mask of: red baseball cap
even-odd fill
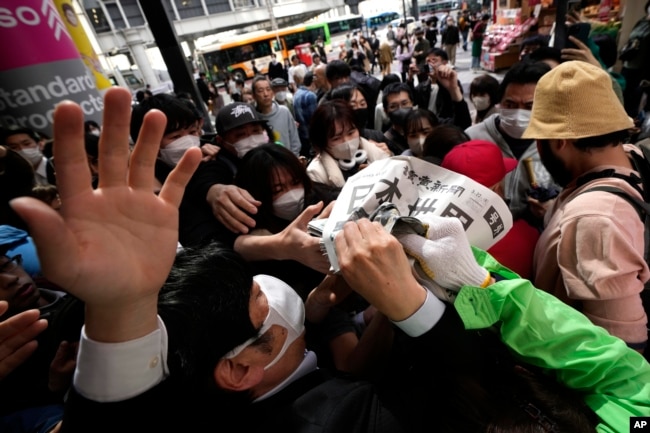
[[[441,164],[442,167],[466,176],[479,183],[489,188],[493,186],[503,179],[505,175],[516,168],[518,161],[512,158],[504,158],[500,149],[495,143],[489,141],[479,140],[472,140],[453,147],[451,151],[445,156]]]

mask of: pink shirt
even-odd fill
[[[601,184],[615,186],[639,198],[639,193],[624,180],[612,178],[600,178],[578,188],[572,183],[561,193],[547,216],[547,225],[537,244],[534,259],[534,282],[537,287],[551,293],[584,313],[592,322],[629,343],[642,343],[647,340],[647,319],[640,296],[645,281],[650,280],[650,272],[644,260],[644,226],[636,210],[626,200],[608,192],[594,192],[578,195],[579,192]],[[610,168],[628,176],[632,170],[622,167],[602,166],[591,170],[595,172]]]

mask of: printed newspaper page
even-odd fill
[[[414,157],[399,156],[377,161],[348,179],[338,198],[329,218],[324,224],[321,242],[335,272],[339,271],[334,242],[335,237],[350,217],[354,210],[360,207],[369,215],[383,203],[394,203],[402,216],[420,217],[429,214],[438,216],[459,218],[462,222],[471,244],[482,249],[487,249],[503,238],[512,226],[512,216],[507,205],[495,192],[464,176]]]

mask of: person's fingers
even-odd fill
[[[589,50],[588,46],[582,41],[579,39],[573,36],[569,36],[569,40],[575,44],[580,50]]]
[[[188,149],[176,166],[168,176],[159,193],[159,197],[176,207],[180,206],[186,187],[200,162],[201,152],[197,149]],[[153,179],[153,171],[149,174]]]
[[[364,240],[370,241],[374,240],[383,235],[387,234],[379,222],[372,222],[369,220],[364,218],[357,221],[359,231]]]
[[[126,88],[113,87],[108,90],[104,97],[104,115],[99,143],[99,187],[125,185],[127,178],[127,172],[129,152],[129,145],[132,95]]]
[[[7,301],[0,301],[0,316],[2,316],[8,309],[8,305]]]
[[[92,191],[90,170],[84,147],[84,115],[79,105],[70,101],[63,101],[56,106],[53,117],[53,136],[54,140],[53,155],[56,162],[57,180],[57,186],[59,194],[63,202],[70,197]]]
[[[313,205],[309,206],[294,220],[292,224],[293,224],[298,228],[302,230],[306,230],[309,222],[320,213],[323,208],[323,202],[321,201]]]
[[[228,212],[223,209],[221,209],[216,216],[219,221],[231,231],[235,233],[239,233],[246,234],[249,232],[249,226],[245,223],[251,222],[250,227],[254,227],[255,221],[237,208],[234,215]]]
[[[11,337],[24,330],[39,320],[40,311],[32,309],[17,314],[8,318],[0,323],[0,343]]]
[[[332,201],[319,213],[317,217],[318,219],[329,218],[330,215],[336,202],[337,201]]]
[[[28,225],[30,234],[38,246],[38,253],[43,272],[48,279],[62,287],[66,287],[68,283],[76,278],[74,270],[74,264],[78,263],[78,252],[74,234],[69,229],[65,223],[62,216],[67,211],[63,208],[61,214],[43,202],[29,197],[21,197],[11,200],[10,205]],[[71,264],[68,268],[59,265],[62,252],[65,252],[66,258]]]
[[[233,202],[238,206],[243,209],[250,213],[257,214],[257,207],[261,205],[261,202],[257,200],[246,190],[242,188],[236,188],[232,197]]]
[[[137,142],[131,155],[128,170],[128,183],[130,187],[137,189],[144,189],[150,191],[153,189],[154,171],[155,162],[166,125],[166,118],[164,114],[157,110],[152,110],[145,115],[141,129],[139,133]]]

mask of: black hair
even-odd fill
[[[144,100],[138,105],[133,108],[131,119],[130,130],[132,141],[136,141],[146,113],[153,109],[157,109],[161,111],[165,114],[167,121],[164,134],[190,127],[197,121],[197,117],[196,112],[189,107],[186,100],[167,94],[158,94]]]
[[[525,56],[526,59],[531,62],[542,62],[545,60],[553,60],[559,63],[563,62],[561,51],[560,49],[555,47],[542,46],[530,53]]]
[[[52,201],[56,199],[59,195],[57,187],[54,185],[47,184],[45,185],[35,185],[32,189],[31,196],[49,205],[50,205]]]
[[[242,158],[241,163],[234,181],[235,185],[245,190],[262,203],[256,214],[251,216],[256,222],[256,228],[268,229],[275,233],[276,218],[273,214],[273,186],[276,182],[276,169],[285,169],[293,178],[296,182],[303,185],[306,197],[310,195],[312,187],[311,181],[302,162],[289,149],[276,144],[270,143],[262,145],[251,150]],[[285,227],[279,227],[280,231]]]
[[[98,159],[99,154],[98,147],[99,137],[95,135],[91,134],[85,134],[84,138],[85,150],[86,154],[94,159]]]
[[[23,127],[21,128],[10,128],[3,130],[2,140],[2,144],[5,144],[7,139],[11,136],[21,134],[26,134],[35,141],[38,142],[41,140],[41,136],[37,132],[30,128]]]
[[[358,90],[366,97],[361,87],[353,83],[345,83],[331,90],[325,95],[326,100],[343,100],[349,102],[351,99],[355,89]]]
[[[140,90],[138,90],[135,95],[135,97],[137,102],[140,103],[145,99],[145,95],[144,91]]]
[[[509,84],[536,84],[542,76],[551,70],[550,66],[542,62],[529,62],[523,61],[515,64],[508,70],[501,83],[499,90],[499,96],[498,100],[501,101]]]
[[[313,82],[314,75],[312,71],[308,71],[305,75],[303,79],[303,85],[307,87],[311,86]]]
[[[522,50],[527,46],[533,46],[537,45],[542,46],[547,46],[549,41],[549,37],[545,35],[538,34],[529,37],[523,40],[521,44],[520,50]]]
[[[240,344],[257,335],[259,330],[255,328],[250,318],[249,305],[252,283],[252,273],[246,261],[231,249],[216,243],[212,243],[198,249],[184,249],[177,256],[168,278],[161,290],[158,299],[158,313],[164,321],[169,334],[170,350],[168,362],[172,377],[177,376],[185,386],[195,389],[216,389],[213,372],[216,365],[223,356]]]
[[[101,127],[100,126],[96,121],[92,120],[88,120],[84,122],[84,127],[85,133],[89,133],[91,130],[91,128],[95,128],[99,129]]]
[[[432,55],[434,55],[441,58],[442,60],[446,61],[450,60],[449,59],[447,52],[442,49],[438,48],[432,48],[427,52],[427,56]]]
[[[499,94],[499,80],[488,74],[484,74],[473,79],[470,85],[470,95],[479,95],[486,94],[490,97],[492,105],[496,104],[499,100],[498,98]]]
[[[255,85],[259,82],[263,81],[267,81],[271,87],[271,81],[267,76],[263,75],[259,74],[261,75],[256,75],[253,79],[251,85],[251,89],[253,90],[253,94],[255,90]]]
[[[630,136],[630,131],[626,129],[597,136],[581,138],[574,141],[573,144],[578,149],[586,151],[592,148],[599,148],[611,145],[615,146],[626,142]]]
[[[396,74],[391,73],[384,76],[380,84],[379,89],[381,91],[383,91],[388,85],[401,82],[401,78]]]
[[[311,118],[309,130],[309,134],[314,150],[321,152],[326,150],[329,139],[337,133],[336,126],[336,121],[344,122],[344,127],[349,126],[357,127],[355,123],[354,113],[348,102],[341,100],[326,101],[319,105]]]
[[[453,125],[437,125],[426,138],[423,147],[423,158],[429,157],[435,164],[440,164],[445,155],[455,146],[470,140],[469,136],[461,129]]]
[[[326,70],[326,77],[328,81],[333,81],[337,79],[350,77],[351,73],[351,69],[349,65],[345,62],[341,60],[334,60],[327,63]]]
[[[399,83],[394,83],[389,85],[385,88],[383,90],[382,103],[385,111],[387,110],[388,102],[388,96],[391,95],[398,94],[402,92],[406,92],[413,103],[414,99],[410,86],[405,83]]]
[[[414,128],[419,128],[423,119],[426,119],[430,123],[432,127],[436,127],[439,123],[439,120],[436,115],[432,112],[426,109],[420,108],[411,111],[406,118],[404,128],[405,136],[408,136],[408,131]]]

